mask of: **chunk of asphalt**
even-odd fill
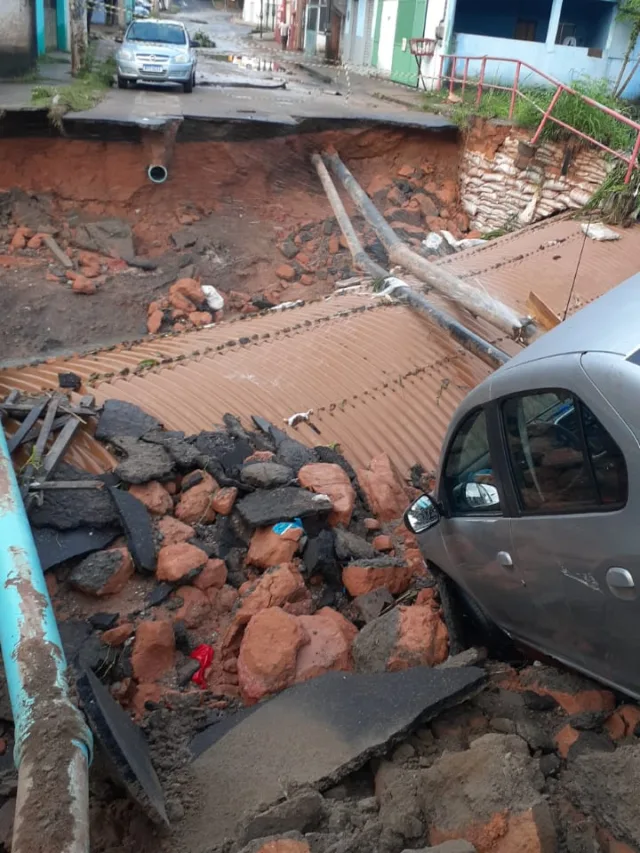
[[[160,582],[152,590],[145,600],[146,606],[151,607],[158,606],[168,599],[174,589],[174,585],[167,582]]]
[[[133,484],[141,484],[154,480],[164,480],[170,477],[174,471],[174,462],[170,455],[165,448],[159,445],[146,442],[127,436],[118,436],[111,439],[112,444],[125,453],[127,458],[120,462],[115,469],[115,473],[123,482]]]
[[[29,511],[29,520],[33,527],[47,527],[65,531],[83,527],[98,529],[114,527],[118,525],[118,517],[106,488],[94,489],[44,490],[41,505],[34,504]],[[61,463],[52,477],[53,480],[98,480],[96,477],[67,464]]]
[[[400,672],[357,675],[333,672],[292,687],[273,698],[212,727],[216,741],[191,764],[193,781],[202,798],[198,810],[191,813],[187,830],[192,838],[201,840],[212,847],[231,835],[240,821],[280,799],[283,791],[306,786],[322,790],[329,788],[404,737],[409,731],[478,692],[484,686],[485,674],[477,668],[439,670],[419,667]],[[206,731],[198,737],[201,746]]]
[[[293,831],[306,832],[315,829],[325,816],[327,809],[324,798],[317,790],[307,789],[296,793],[279,803],[249,819],[240,829],[240,834],[237,843],[244,846],[255,839],[279,835]]]
[[[161,425],[159,421],[148,414],[134,404],[118,400],[107,400],[96,425],[95,437],[101,441],[109,441],[116,436],[129,436],[138,439],[151,430],[158,429]]]
[[[393,605],[394,599],[390,592],[385,588],[380,588],[357,596],[353,601],[353,605],[363,623],[368,623],[379,617],[386,608]]]
[[[72,530],[59,530],[49,527],[34,527],[32,531],[42,569],[45,571],[75,557],[81,557],[107,547],[120,533],[120,529],[113,527],[109,527],[101,529],[79,528]]]
[[[335,533],[335,542],[336,552],[339,559],[344,562],[352,560],[371,560],[380,556],[372,544],[362,537],[343,529],[338,528]]]
[[[307,576],[322,575],[330,584],[341,585],[341,569],[336,557],[334,541],[334,534],[332,530],[320,530],[317,536],[308,539],[302,556],[304,571]]]
[[[125,533],[127,544],[136,568],[144,572],[154,573],[156,564],[156,553],[153,528],[150,515],[145,505],[132,495],[127,492],[110,486],[109,493],[115,507]]]
[[[315,516],[330,512],[333,505],[328,496],[319,494],[314,494],[303,489],[285,486],[277,489],[257,491],[241,499],[236,505],[240,516],[252,527],[263,527],[272,525],[280,521],[285,521],[300,517]]]
[[[168,822],[162,788],[152,763],[146,741],[140,729],[114,699],[91,671],[85,671],[77,681],[77,690],[91,729],[109,757],[109,764],[117,782],[124,786],[131,796],[141,807],[154,823],[167,826]]]
[[[245,483],[256,488],[261,488],[268,489],[288,484],[294,479],[294,474],[292,469],[286,466],[271,462],[256,462],[244,466],[241,470],[240,475],[240,479]]]
[[[98,612],[88,617],[88,621],[95,630],[108,630],[116,625],[119,615],[119,613]]]
[[[185,439],[184,433],[153,430],[142,437],[143,442],[160,445],[165,448],[176,465],[181,471],[187,471],[191,470],[199,465],[203,456],[198,450],[195,445]]]
[[[275,426],[264,418],[253,415],[252,419],[258,428],[270,437],[275,442],[277,453],[277,461],[292,468],[296,475],[304,465],[319,461],[318,457],[314,450],[289,437],[287,433]]]

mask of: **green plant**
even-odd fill
[[[114,57],[111,57],[101,62],[96,62],[91,58],[70,85],[61,87],[53,86],[35,86],[32,91],[32,103],[37,106],[49,108],[49,117],[53,124],[60,127],[62,118],[69,111],[81,111],[90,109],[100,101],[113,81],[116,66]]]
[[[626,225],[640,217],[640,171],[636,168],[632,173],[629,183],[624,183],[628,164],[618,163],[612,168],[607,177],[588,202],[584,209],[588,211],[599,209],[602,220],[610,225]]]
[[[553,116],[575,129],[616,150],[626,150],[632,146],[635,135],[633,130],[617,119],[570,93],[562,92],[552,111]],[[480,104],[476,106],[477,85],[475,81],[469,81],[464,97],[450,108],[452,118],[461,127],[467,127],[472,116],[479,116],[495,120],[508,120],[511,102],[511,92],[491,89],[484,90]],[[520,88],[521,95],[516,98],[512,120],[516,125],[533,129],[537,128],[554,95],[554,89],[529,86]],[[583,77],[573,82],[572,87],[575,91],[625,115],[629,115],[630,107],[613,94],[606,80]],[[541,135],[542,140],[559,140],[572,137],[572,133],[548,118]],[[447,91],[441,95],[441,103],[445,105],[448,95]],[[434,97],[430,92],[429,105],[433,109]]]
[[[621,85],[622,79],[637,41],[640,34],[640,0],[621,0],[617,15],[617,20],[626,23],[630,23],[630,28],[629,39],[619,74],[613,88],[614,93],[619,97],[627,86],[631,79],[639,63],[636,62],[632,71],[623,84]]]
[[[211,39],[207,33],[202,30],[197,30],[193,36],[193,40],[199,43],[199,47],[210,48],[208,47],[215,48],[217,44]]]

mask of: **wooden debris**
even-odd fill
[[[10,454],[17,448],[36,422],[50,401],[46,399],[37,402],[36,405],[32,404],[24,420],[16,432],[6,440]]]
[[[59,262],[67,269],[71,269],[73,266],[73,262],[61,248],[56,241],[51,235],[43,236],[43,241],[47,247]]]
[[[562,322],[560,317],[533,291],[530,291],[526,304],[528,310],[537,322],[547,331],[549,331]]]

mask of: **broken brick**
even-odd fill
[[[196,327],[200,327],[208,325],[213,322],[213,318],[211,313],[206,311],[197,311],[195,312],[191,312],[188,316],[189,321]]]
[[[355,491],[347,474],[340,466],[334,463],[312,463],[299,468],[298,479],[301,485],[317,494],[327,494],[331,500],[333,508],[329,516],[329,524],[333,526],[342,525],[347,528],[350,522],[356,498]]]
[[[173,502],[171,497],[161,483],[157,481],[150,481],[143,484],[134,484],[130,486],[129,493],[141,501],[152,515],[161,516],[167,515],[173,508]]]
[[[70,584],[84,593],[101,597],[122,591],[133,574],[134,568],[131,556],[126,547],[109,549],[91,554],[74,567],[69,577]]]
[[[374,565],[368,565],[366,561],[362,561],[362,564],[354,563],[347,565],[342,571],[342,581],[349,594],[354,597],[359,596],[380,588],[385,588],[394,595],[402,594],[409,588],[413,575],[413,570],[408,566],[404,565],[398,566],[394,565],[382,566],[377,559]]]
[[[78,275],[73,279],[72,290],[75,293],[89,295],[95,294],[97,288],[95,284],[83,275]]]
[[[171,306],[178,311],[184,312],[184,314],[193,313],[195,306],[183,293],[177,292],[172,293],[170,289],[169,300]]]
[[[354,625],[338,612],[326,606],[311,616],[300,616],[299,621],[308,638],[308,642],[300,648],[296,662],[295,679],[296,683],[325,674],[330,671],[349,671],[353,669],[353,661],[351,651],[353,641],[358,632]]]
[[[193,585],[197,588],[204,591],[211,588],[220,589],[224,588],[227,578],[227,568],[224,560],[218,559],[209,559],[200,573],[194,580]]]
[[[553,738],[558,752],[562,758],[566,759],[570,749],[579,737],[579,732],[570,725],[568,723],[558,731]]]
[[[248,705],[254,704],[266,696],[280,691],[294,682],[296,674],[296,663],[298,651],[308,640],[306,633],[297,618],[288,614],[279,607],[272,607],[262,611],[254,616],[249,623],[242,640],[238,660],[238,676],[241,694],[244,702]]]
[[[377,518],[382,521],[388,521],[401,517],[408,504],[408,498],[402,483],[387,454],[383,453],[371,460],[368,468],[358,470],[358,479],[370,506]]]
[[[329,253],[333,255],[337,254],[340,250],[340,244],[339,239],[336,235],[329,237],[328,244],[328,249]]]
[[[125,641],[131,637],[134,631],[134,624],[127,622],[103,632],[101,636],[101,641],[107,645],[115,647],[123,645]]]
[[[617,741],[629,736],[633,735],[640,724],[640,706],[626,704],[621,706],[609,717],[605,723],[605,728],[612,739]]]
[[[205,566],[208,558],[206,553],[199,548],[187,542],[168,545],[161,548],[158,554],[156,573],[158,580],[163,581],[176,582],[192,572]]]
[[[288,264],[281,264],[275,271],[276,276],[288,282],[291,282],[295,280],[297,274],[295,268]]]
[[[300,283],[305,286],[309,286],[313,284],[314,283],[314,279],[312,275],[307,274],[303,274],[300,279]]]
[[[177,589],[174,596],[182,600],[182,604],[174,613],[175,620],[183,622],[188,629],[193,629],[199,627],[204,621],[208,615],[211,609],[211,604],[204,591],[194,586],[184,586]]]
[[[193,304],[197,307],[204,305],[206,301],[204,293],[200,285],[195,279],[189,278],[184,278],[175,282],[169,289],[169,294],[181,294]]]
[[[297,550],[299,541],[302,535],[302,529],[295,527],[291,527],[279,535],[271,528],[259,528],[253,533],[246,559],[246,565],[264,569],[290,562]]]
[[[176,544],[187,541],[195,536],[195,531],[192,527],[170,516],[166,516],[158,522],[158,529],[162,536],[162,544],[166,546]]]
[[[393,551],[394,547],[393,542],[390,536],[386,535],[378,535],[373,539],[372,544],[375,549],[382,552],[386,552]]]
[[[219,487],[217,483],[211,475],[205,471],[199,471],[201,480],[182,494],[175,510],[175,516],[180,520],[188,524],[201,524],[212,523],[215,519],[216,514],[213,505],[213,498]]]
[[[164,317],[164,315],[162,311],[158,309],[149,314],[147,321],[147,329],[149,334],[157,334],[160,330]]]
[[[226,487],[218,490],[215,494],[213,499],[212,506],[216,513],[226,516],[230,514],[236,500],[238,493],[238,489],[235,487]]]
[[[157,681],[173,669],[175,662],[175,639],[172,625],[169,621],[163,620],[161,621],[143,621],[137,628],[131,659],[134,678],[139,682],[146,683]]]

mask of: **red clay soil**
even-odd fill
[[[77,269],[77,251],[73,248],[74,230],[78,224],[116,216],[132,226],[137,257],[156,259],[158,269],[149,273],[137,269],[103,270],[95,295],[73,292],[61,266],[56,269],[49,250],[12,250],[9,246],[17,220],[0,227],[0,311],[5,319],[0,337],[0,361],[25,361],[62,351],[77,351],[139,337],[146,332],[147,305],[167,292],[186,264],[195,264],[195,277],[226,294],[233,290],[250,296],[268,294],[271,302],[316,297],[332,291],[336,282],[352,274],[350,257],[343,245],[332,259],[327,249],[328,235],[322,224],[333,215],[310,160],[310,153],[333,144],[364,186],[387,186],[411,167],[428,176],[433,188],[456,182],[459,152],[456,135],[429,132],[376,129],[322,133],[243,142],[177,142],[166,184],[152,185],[146,175],[152,144],[29,138],[0,140],[0,192],[17,188],[46,198],[63,248],[70,248]],[[288,261],[279,250],[284,240],[293,239],[303,226],[315,228],[306,263],[297,266],[292,283],[276,275],[277,268]],[[178,250],[172,236],[192,229],[195,244]]]

